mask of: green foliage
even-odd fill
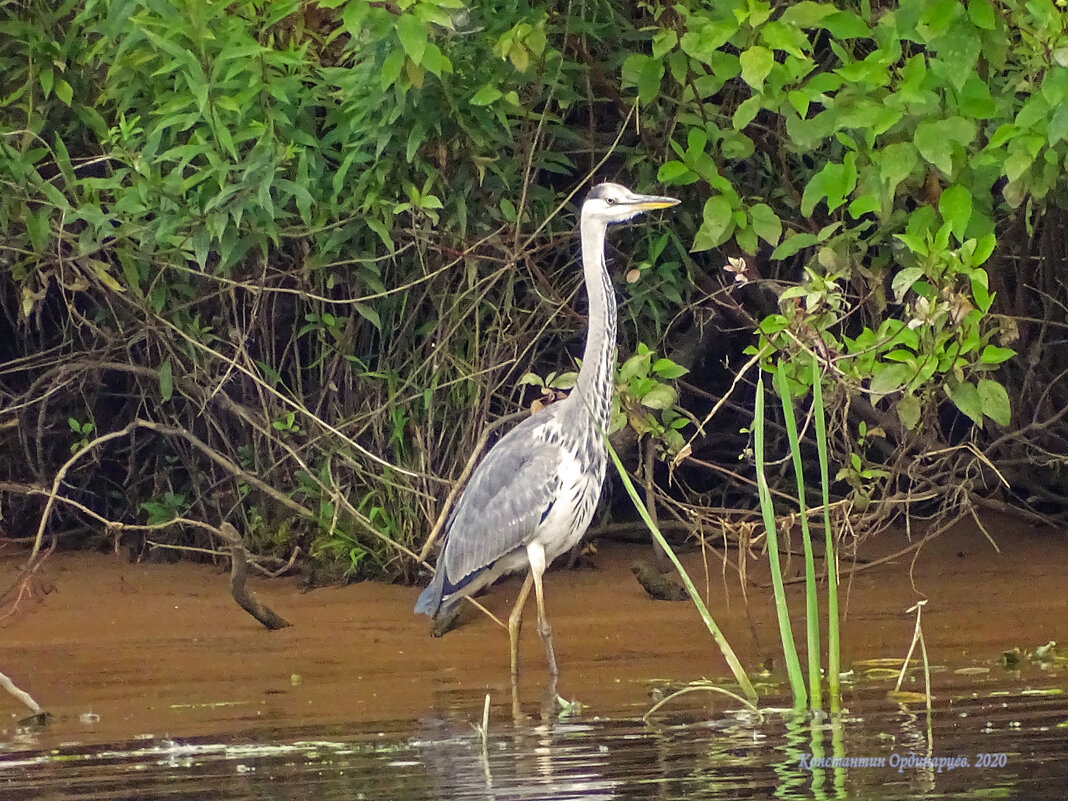
[[[644,342],[639,342],[635,353],[616,368],[609,432],[610,435],[628,426],[639,436],[650,435],[665,455],[675,455],[686,443],[680,431],[691,424],[693,416],[678,407],[678,392],[673,382],[687,373],[687,369],[666,358],[659,358]],[[571,371],[560,373],[552,372],[543,377],[527,372],[518,384],[540,388],[542,394],[531,405],[534,412],[555,400],[561,399],[575,384],[577,373]]]
[[[541,221],[551,221],[532,246],[553,286],[573,274],[566,237],[574,216],[551,219],[562,186],[584,179],[575,154],[604,152],[612,137],[597,129],[577,134],[568,116],[593,109],[584,63],[600,60],[616,81],[622,62],[619,45],[640,38],[635,22],[607,4],[569,17],[547,8],[442,0],[297,2],[293,0],[68,0],[57,5],[29,0],[0,25],[0,269],[8,318],[24,328],[18,347],[37,348],[28,332],[39,331],[65,354],[68,384],[95,387],[87,399],[71,399],[61,420],[87,406],[93,423],[78,424],[75,449],[139,416],[192,433],[190,441],[139,439],[118,470],[132,477],[126,492],[109,494],[109,516],[129,520],[148,510],[154,522],[176,517],[153,476],[200,515],[223,520],[237,514],[250,542],[282,557],[284,535],[319,561],[338,560],[350,574],[395,563],[387,542],[410,545],[427,530],[445,477],[455,474],[489,415],[512,410],[497,389],[528,369],[551,374],[553,364],[503,360],[526,339],[571,340],[574,323],[552,324],[557,306],[546,298],[524,325],[516,325],[515,308],[542,291],[536,276],[488,271],[488,265],[520,256],[511,249]],[[642,330],[659,330],[690,291],[681,268],[682,243],[659,236],[640,247],[640,265],[651,277],[635,285],[632,318]],[[254,476],[307,510],[293,523],[294,509],[260,497]],[[84,460],[76,480],[97,494],[100,460]],[[28,368],[48,385],[53,362],[45,359]],[[48,392],[26,399],[49,420]],[[652,180],[654,167],[643,167],[628,179]],[[613,135],[620,121],[606,114],[603,129]]]
[[[157,500],[145,501],[139,506],[147,515],[146,524],[155,525],[167,523],[183,514],[187,507],[186,496],[168,491]]]
[[[772,260],[805,259],[808,278],[802,286],[782,293],[783,313],[763,320],[761,332],[782,349],[801,338],[801,328],[814,328],[845,377],[877,399],[893,394],[903,426],[913,429],[932,413],[937,388],[978,424],[984,417],[1006,426],[1011,416],[1003,386],[987,374],[993,365],[981,356],[997,336],[989,315],[994,296],[983,264],[995,250],[994,217],[999,199],[1010,208],[1045,198],[1056,189],[1068,148],[1058,107],[1068,85],[1068,52],[1062,18],[1050,4],[1013,2],[932,3],[908,0],[878,10],[841,3],[756,4],[739,2],[686,7],[654,36],[654,57],[663,62],[682,108],[680,132],[671,143],[677,158],[660,167],[660,180],[681,185],[704,184],[710,193],[693,247],[700,250],[729,244],[754,256],[763,243],[773,248]],[[861,284],[871,323],[857,331],[856,303],[844,298],[843,286]],[[754,158],[764,170],[727,170],[729,159]],[[1014,30],[1028,31],[1010,54],[1005,45]]]
[[[90,421],[82,423],[72,417],[68,419],[68,424],[73,432],[81,438],[70,446],[70,452],[75,453],[83,449],[88,446],[90,439],[95,429],[95,424]]]
[[[1051,0],[904,1],[895,3],[740,1],[557,5],[445,1],[295,0],[26,0],[0,23],[0,299],[27,382],[16,406],[34,412],[17,420],[30,460],[11,460],[10,478],[41,481],[70,455],[37,432],[72,417],[94,421],[75,446],[146,417],[194,439],[141,436],[123,456],[83,460],[71,480],[107,501],[114,520],[132,520],[163,492],[150,477],[160,473],[204,517],[239,517],[275,553],[281,531],[297,546],[352,569],[393,563],[384,538],[415,545],[487,420],[515,410],[517,377],[526,374],[547,396],[565,388],[576,318],[558,313],[573,282],[572,207],[556,214],[559,198],[584,180],[615,177],[642,188],[665,182],[686,200],[666,233],[652,225],[612,237],[622,275],[621,344],[645,342],[620,369],[621,420],[675,452],[689,418],[680,411],[671,367],[651,352],[675,352],[670,338],[703,326],[724,283],[755,283],[755,293],[736,292],[731,327],[751,316],[766,368],[781,369],[797,398],[811,386],[811,355],[829,365],[836,389],[828,408],[875,407],[885,440],[847,420],[837,449],[844,480],[868,492],[881,478],[883,444],[940,434],[939,411],[950,406],[978,428],[1011,425],[1018,416],[1019,327],[1004,314],[1037,282],[1056,297],[1054,273],[1033,271],[1020,243],[1038,235],[1068,199],[1062,175],[1068,152],[1068,31]],[[131,476],[124,493],[105,493],[93,477]],[[254,477],[280,493],[267,500]]]
[[[687,369],[664,357],[659,358],[645,343],[639,341],[635,353],[617,369],[610,426],[610,433],[629,425],[640,437],[649,434],[666,456],[679,453],[685,443],[681,430],[692,423],[691,417],[678,406],[678,392],[673,382],[687,373]]]

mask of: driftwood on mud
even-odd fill
[[[233,598],[241,607],[269,630],[277,630],[292,625],[268,607],[261,603],[247,587],[248,565],[248,555],[239,532],[230,523],[223,523],[219,530],[222,536],[226,539],[231,551],[231,574],[230,587]]]
[[[44,711],[32,696],[14,684],[12,680],[6,675],[0,672],[0,686],[10,694],[24,704],[36,715],[44,714]]]
[[[37,728],[45,726],[51,717],[50,713],[46,712],[36,701],[33,697],[17,686],[7,675],[0,673],[0,686],[10,694],[29,708],[34,714],[17,722],[20,727],[28,726]]]

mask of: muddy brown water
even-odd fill
[[[842,586],[843,623],[844,715],[830,720],[789,713],[780,671],[758,677],[762,717],[719,695],[698,692],[674,700],[644,724],[641,719],[661,691],[706,677],[729,682],[726,666],[691,604],[650,601],[629,572],[632,561],[650,554],[639,546],[605,545],[593,557],[595,568],[551,571],[545,584],[561,672],[559,693],[584,705],[568,715],[546,705],[544,659],[533,624],[524,629],[519,699],[526,719],[512,716],[506,633],[472,609],[462,627],[438,640],[427,637],[427,620],[411,615],[418,588],[368,583],[303,592],[291,580],[256,581],[255,592],[294,626],[267,633],[229,599],[226,573],[210,566],[129,564],[99,553],[50,556],[37,583],[38,593],[0,623],[0,669],[54,715],[43,729],[18,725],[27,710],[0,693],[0,799],[239,798],[315,799],[816,798],[1068,798],[1068,671],[1059,661],[1025,660],[1010,670],[1000,661],[1003,650],[1068,641],[1068,535],[1005,518],[986,520],[1001,554],[973,527],[961,526],[912,553],[858,573]],[[764,562],[748,559],[745,594],[734,567],[724,568],[718,555],[694,553],[683,559],[721,627],[751,674],[779,653]],[[907,608],[924,598],[923,630],[932,668],[933,711],[889,697],[895,679],[869,660],[905,657],[916,622]],[[482,599],[504,618],[521,582],[512,578]],[[0,553],[0,587],[13,582],[24,555]],[[905,539],[885,537],[861,554],[868,561],[902,548]],[[485,744],[476,729],[489,694],[489,728]],[[905,688],[923,690],[920,671],[910,671]],[[801,611],[800,587],[790,588],[792,608]]]

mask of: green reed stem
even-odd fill
[[[833,714],[841,710],[840,685],[840,645],[836,539],[830,522],[829,476],[826,427],[819,362],[813,354],[812,367],[813,407],[818,459],[820,467],[825,546],[825,560],[828,590],[827,610],[828,614],[828,665],[827,672],[830,709]]]
[[[685,569],[651,517],[614,449],[605,437],[605,441],[609,455],[626,490],[636,509],[653,537],[674,565],[683,584],[701,617],[724,657],[740,688],[748,700],[755,704],[758,700],[757,693],[733,650],[710,614],[697,589]]]
[[[807,513],[804,476],[801,451],[792,396],[784,366],[780,363],[773,376],[774,384],[780,396],[795,476],[804,555],[805,578],[807,648],[810,708],[817,710],[822,709],[822,686],[820,650],[819,616],[814,558]]]
[[[795,708],[803,708],[807,703],[806,691],[792,632],[779,559],[777,531],[773,504],[765,473],[764,458],[764,392],[763,377],[760,373],[757,382],[754,419],[753,423],[754,445],[759,502],[765,527],[774,598],[787,671],[794,697]]]

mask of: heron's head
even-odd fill
[[[596,221],[605,224],[622,222],[630,219],[645,211],[670,207],[679,204],[679,200],[669,197],[637,194],[621,185],[613,183],[602,183],[591,190],[584,201],[581,214],[584,221]]]

